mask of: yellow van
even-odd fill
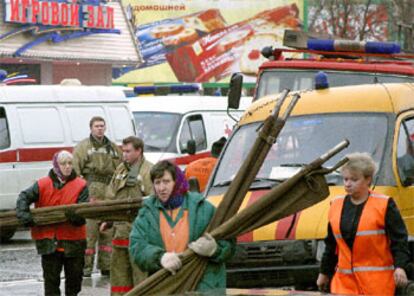
[[[242,208],[248,206],[270,189],[291,176],[304,164],[311,162],[345,138],[350,139],[350,146],[324,165],[330,167],[347,153],[356,152],[369,152],[378,164],[379,169],[373,184],[374,190],[393,197],[399,208],[409,231],[411,254],[414,249],[414,83],[409,83],[358,85],[300,92],[301,97],[263,164],[244,201]],[[323,240],[327,231],[327,218],[330,199],[339,194],[344,194],[342,178],[339,172],[334,172],[326,177],[330,187],[330,197],[316,205],[238,238],[238,250],[234,259],[228,266],[228,286],[233,287],[247,287],[287,285],[293,284],[304,289],[306,284],[315,282],[319,266],[318,262],[323,250]],[[209,200],[217,205],[248,153],[257,136],[257,130],[265,119],[272,111],[279,95],[275,94],[261,98],[250,106],[243,115],[222,153],[214,173],[210,179],[206,194]],[[285,107],[291,97],[286,100]]]

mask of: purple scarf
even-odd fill
[[[53,166],[53,170],[56,175],[60,180],[64,182],[66,181],[68,177],[65,177],[62,172],[59,166],[58,161],[58,157],[61,151],[54,153],[54,155],[52,161]]]
[[[184,195],[188,192],[189,188],[189,185],[182,170],[177,166],[175,166],[176,174],[175,186],[171,195],[167,202],[161,204],[167,209],[173,209],[177,208],[181,206],[184,200]]]

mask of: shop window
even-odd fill
[[[414,185],[414,117],[408,118],[402,121],[400,128],[399,136],[398,140],[397,157],[397,162],[399,175],[401,182],[404,186],[409,186]]]
[[[0,107],[0,149],[4,149],[9,147],[10,145],[10,135],[7,120],[5,109],[2,107]]]

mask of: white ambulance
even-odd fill
[[[135,134],[133,119],[124,93],[121,88],[101,86],[57,85],[31,85],[29,86],[0,86],[0,211],[15,209],[18,193],[32,184],[37,179],[46,175],[51,167],[51,160],[54,153],[62,149],[72,150],[75,145],[83,139],[89,136],[89,120],[94,116],[102,116],[107,122],[107,137],[120,145],[123,138]],[[14,230],[6,231],[2,230],[0,234],[0,240],[6,240],[13,235]]]
[[[223,136],[228,137],[232,131],[234,125],[252,101],[251,97],[242,98],[238,109],[229,109],[229,116],[227,112],[228,101],[226,97],[212,96],[186,95],[184,96],[174,95],[167,96],[154,96],[138,97],[130,99],[130,105],[135,121],[137,136],[143,139],[145,144],[144,151],[145,157],[150,161],[154,163],[160,160],[168,159],[183,167],[192,161],[204,157],[209,156],[212,143]]]

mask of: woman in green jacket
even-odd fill
[[[164,267],[173,274],[180,269],[182,264],[179,255],[187,248],[191,248],[196,254],[209,258],[209,263],[203,277],[197,287],[197,291],[225,289],[226,285],[226,279],[225,262],[231,258],[235,249],[235,241],[223,240],[216,241],[205,231],[215,212],[215,207],[198,193],[188,192],[188,184],[181,170],[176,166],[167,161],[162,161],[153,166],[150,172],[155,194],[149,198],[145,200],[134,223],[130,236],[130,252],[135,261],[142,270],[153,273]]]

